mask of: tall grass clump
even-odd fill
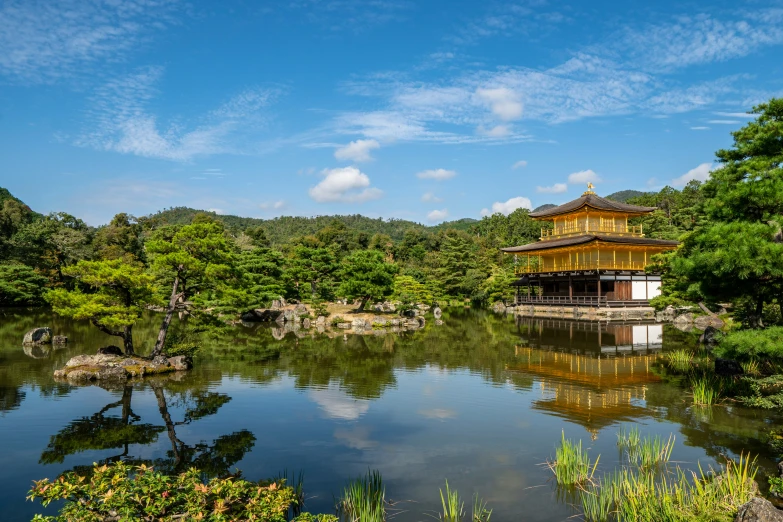
[[[668,439],[664,442],[660,436],[650,437],[645,437],[640,444],[638,451],[638,457],[639,465],[643,468],[649,469],[663,463],[667,463],[671,456],[674,446],[675,438],[673,434],[670,434]]]
[[[638,426],[634,426],[627,430],[626,430],[625,426],[618,431],[618,440],[617,444],[622,450],[639,446],[641,439],[640,431]]]
[[[680,349],[665,353],[666,360],[670,368],[680,373],[687,373],[691,368],[693,361],[693,353],[687,350],[681,349]]]
[[[561,443],[556,449],[556,457],[554,462],[547,462],[548,466],[553,472],[559,485],[570,485],[583,484],[591,480],[600,459],[600,455],[592,466],[587,451],[582,449],[582,444],[581,440],[576,444],[569,440],[565,439],[564,432],[561,432]]]
[[[750,360],[741,362],[740,364],[742,368],[745,375],[755,376],[759,376],[761,374],[759,361],[754,359],[755,360]]]
[[[462,522],[464,515],[464,503],[460,498],[458,492],[455,490],[451,490],[447,481],[446,480],[445,489],[445,496],[443,489],[440,490],[440,494],[443,510],[440,514],[439,520],[443,522]]]
[[[300,515],[304,507],[304,502],[305,498],[304,493],[304,474],[301,470],[296,476],[292,473],[290,477],[287,469],[277,475],[276,481],[284,484],[292,488],[295,497],[295,501],[292,505],[290,510],[293,517]]]
[[[474,496],[474,500],[472,514],[472,518],[471,522],[490,522],[492,510],[487,508],[487,503],[476,493]]]
[[[693,401],[695,405],[709,406],[717,402],[720,395],[720,388],[719,383],[712,379],[705,377],[701,377],[693,380],[691,384],[691,387],[693,395]]]
[[[607,522],[614,512],[614,507],[619,500],[618,475],[613,476],[604,476],[602,480],[598,483],[589,484],[581,488],[579,492],[579,497],[582,508],[584,520],[587,522]]]
[[[338,512],[344,522],[384,522],[386,518],[386,512],[385,489],[380,472],[371,469],[366,475],[351,482],[344,490],[343,496],[338,503]]]

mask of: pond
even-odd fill
[[[583,441],[593,458],[601,454],[599,469],[609,471],[621,461],[616,445],[618,429],[639,424],[642,434],[676,435],[673,458],[686,468],[711,465],[743,451],[758,454],[763,473],[774,471],[775,463],[761,439],[780,420],[767,412],[730,406],[694,408],[682,388],[663,381],[654,370],[661,352],[694,342],[694,337],[661,325],[638,323],[604,323],[498,316],[482,310],[456,308],[445,310],[442,326],[431,321],[420,331],[381,335],[285,335],[266,327],[240,328],[202,348],[192,373],[107,389],[96,386],[74,387],[53,381],[52,372],[73,356],[116,342],[83,322],[66,321],[43,311],[0,310],[0,507],[5,521],[30,520],[42,507],[24,500],[32,480],[110,460],[152,463],[159,469],[174,471],[196,465],[213,475],[237,471],[251,480],[303,473],[307,510],[330,513],[345,484],[370,469],[381,470],[397,522],[431,520],[440,508],[439,488],[447,481],[468,500],[477,491],[494,511],[491,520],[561,521],[578,513],[554,483],[545,464],[561,435]],[[20,343],[25,330],[44,325],[71,340],[64,348],[25,350]],[[137,347],[152,345],[159,319],[150,315],[134,330]]]

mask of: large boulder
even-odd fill
[[[721,358],[719,357],[715,359],[715,374],[722,376],[731,376],[740,375],[744,373],[742,368],[740,364],[736,361],[731,359]]]
[[[48,327],[39,327],[26,332],[23,338],[23,344],[47,344],[51,343],[52,339],[52,330]]]
[[[184,355],[169,358],[168,361],[169,365],[176,371],[184,371],[192,369],[192,360],[188,357]]]
[[[68,342],[68,337],[66,336],[60,335],[56,335],[52,337],[52,343],[55,344],[60,345],[69,343]]]
[[[324,326],[326,323],[326,317],[321,315],[322,316],[318,316],[316,320],[316,325],[319,326]]]
[[[701,316],[695,318],[693,322],[696,328],[704,330],[709,327],[716,328],[722,328],[724,325],[723,321],[717,317],[707,315]]]
[[[297,304],[294,309],[294,312],[299,315],[302,315],[308,313],[308,310],[305,304]]]
[[[503,302],[499,301],[496,301],[492,307],[492,310],[496,313],[505,313],[506,311],[506,306]]]
[[[783,522],[783,511],[777,509],[772,503],[765,499],[759,497],[755,497],[740,507],[735,518],[735,522]]]
[[[718,343],[721,336],[721,332],[718,329],[711,325],[708,325],[704,330],[702,334],[699,338],[699,342],[704,345],[708,347],[713,347]]]
[[[687,312],[677,316],[673,321],[675,325],[685,326],[688,325],[693,325],[694,321],[694,316],[692,312]]]

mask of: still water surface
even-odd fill
[[[117,342],[84,323],[64,320],[40,311],[0,311],[0,509],[4,521],[28,520],[42,508],[23,499],[33,480],[112,459],[151,463],[162,470],[177,471],[194,465],[218,475],[239,469],[247,479],[260,479],[303,471],[308,511],[330,512],[345,483],[371,469],[381,470],[398,522],[431,520],[441,506],[438,491],[446,479],[467,498],[477,491],[494,510],[492,520],[562,521],[577,513],[553,484],[545,465],[561,435],[583,440],[592,457],[601,454],[599,470],[609,471],[620,462],[615,436],[620,427],[638,423],[643,434],[676,435],[673,458],[689,469],[746,451],[760,454],[760,464],[771,472],[775,465],[760,439],[779,419],[760,411],[734,407],[693,408],[681,387],[663,382],[655,372],[655,361],[664,351],[692,343],[694,339],[666,326],[632,323],[624,325],[493,316],[483,311],[455,308],[444,312],[444,324],[398,335],[284,337],[270,329],[237,327],[232,334],[203,348],[191,373],[106,390],[97,386],[76,387],[55,383],[50,374],[72,357]],[[45,325],[72,340],[64,349],[23,350],[20,341],[26,329]],[[136,346],[151,346],[158,320],[150,315],[136,330]]]

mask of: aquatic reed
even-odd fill
[[[743,370],[744,374],[752,376],[758,376],[761,374],[759,360],[751,360],[745,361],[740,363]]]
[[[617,486],[614,477],[605,476],[600,483],[590,484],[580,489],[579,494],[580,501],[582,506],[583,515],[585,522],[607,522],[610,518],[613,512],[613,508],[617,499]]]
[[[665,353],[666,360],[670,368],[680,373],[686,373],[691,369],[693,361],[693,353],[683,349],[679,349]]]
[[[594,464],[591,464],[587,451],[582,449],[582,444],[581,440],[576,444],[569,440],[565,439],[564,432],[561,432],[561,443],[556,449],[556,457],[554,462],[548,462],[547,465],[553,472],[559,485],[568,485],[583,484],[591,480],[600,459],[600,455],[596,460]]]
[[[662,463],[668,462],[674,447],[675,437],[671,433],[665,443],[660,436],[650,437],[645,437],[642,441],[638,448],[638,460],[641,467],[649,469]]]
[[[290,479],[288,470],[287,469],[277,475],[276,482],[281,482],[287,486],[292,487],[295,499],[291,506],[291,513],[293,517],[299,516],[304,508],[304,474],[302,470],[296,476],[292,473]]]
[[[451,490],[447,481],[446,480],[445,490],[446,492],[444,497],[443,489],[440,490],[440,494],[443,510],[440,514],[439,520],[443,522],[462,522],[464,515],[464,502],[462,502],[457,491],[455,490]]]
[[[695,405],[711,405],[718,401],[720,394],[720,384],[713,379],[705,377],[701,377],[693,380],[691,385],[693,396],[693,401]]]
[[[624,427],[619,430],[617,435],[618,439],[617,444],[621,449],[633,448],[638,447],[641,440],[640,431],[638,426],[634,426],[627,430]]]
[[[490,522],[492,511],[491,509],[487,509],[487,503],[476,493],[474,496],[474,500],[472,514],[472,522]]]
[[[344,522],[386,522],[386,512],[385,489],[380,472],[376,470],[370,470],[366,475],[351,482],[344,490],[343,496],[338,503],[338,512]]]

